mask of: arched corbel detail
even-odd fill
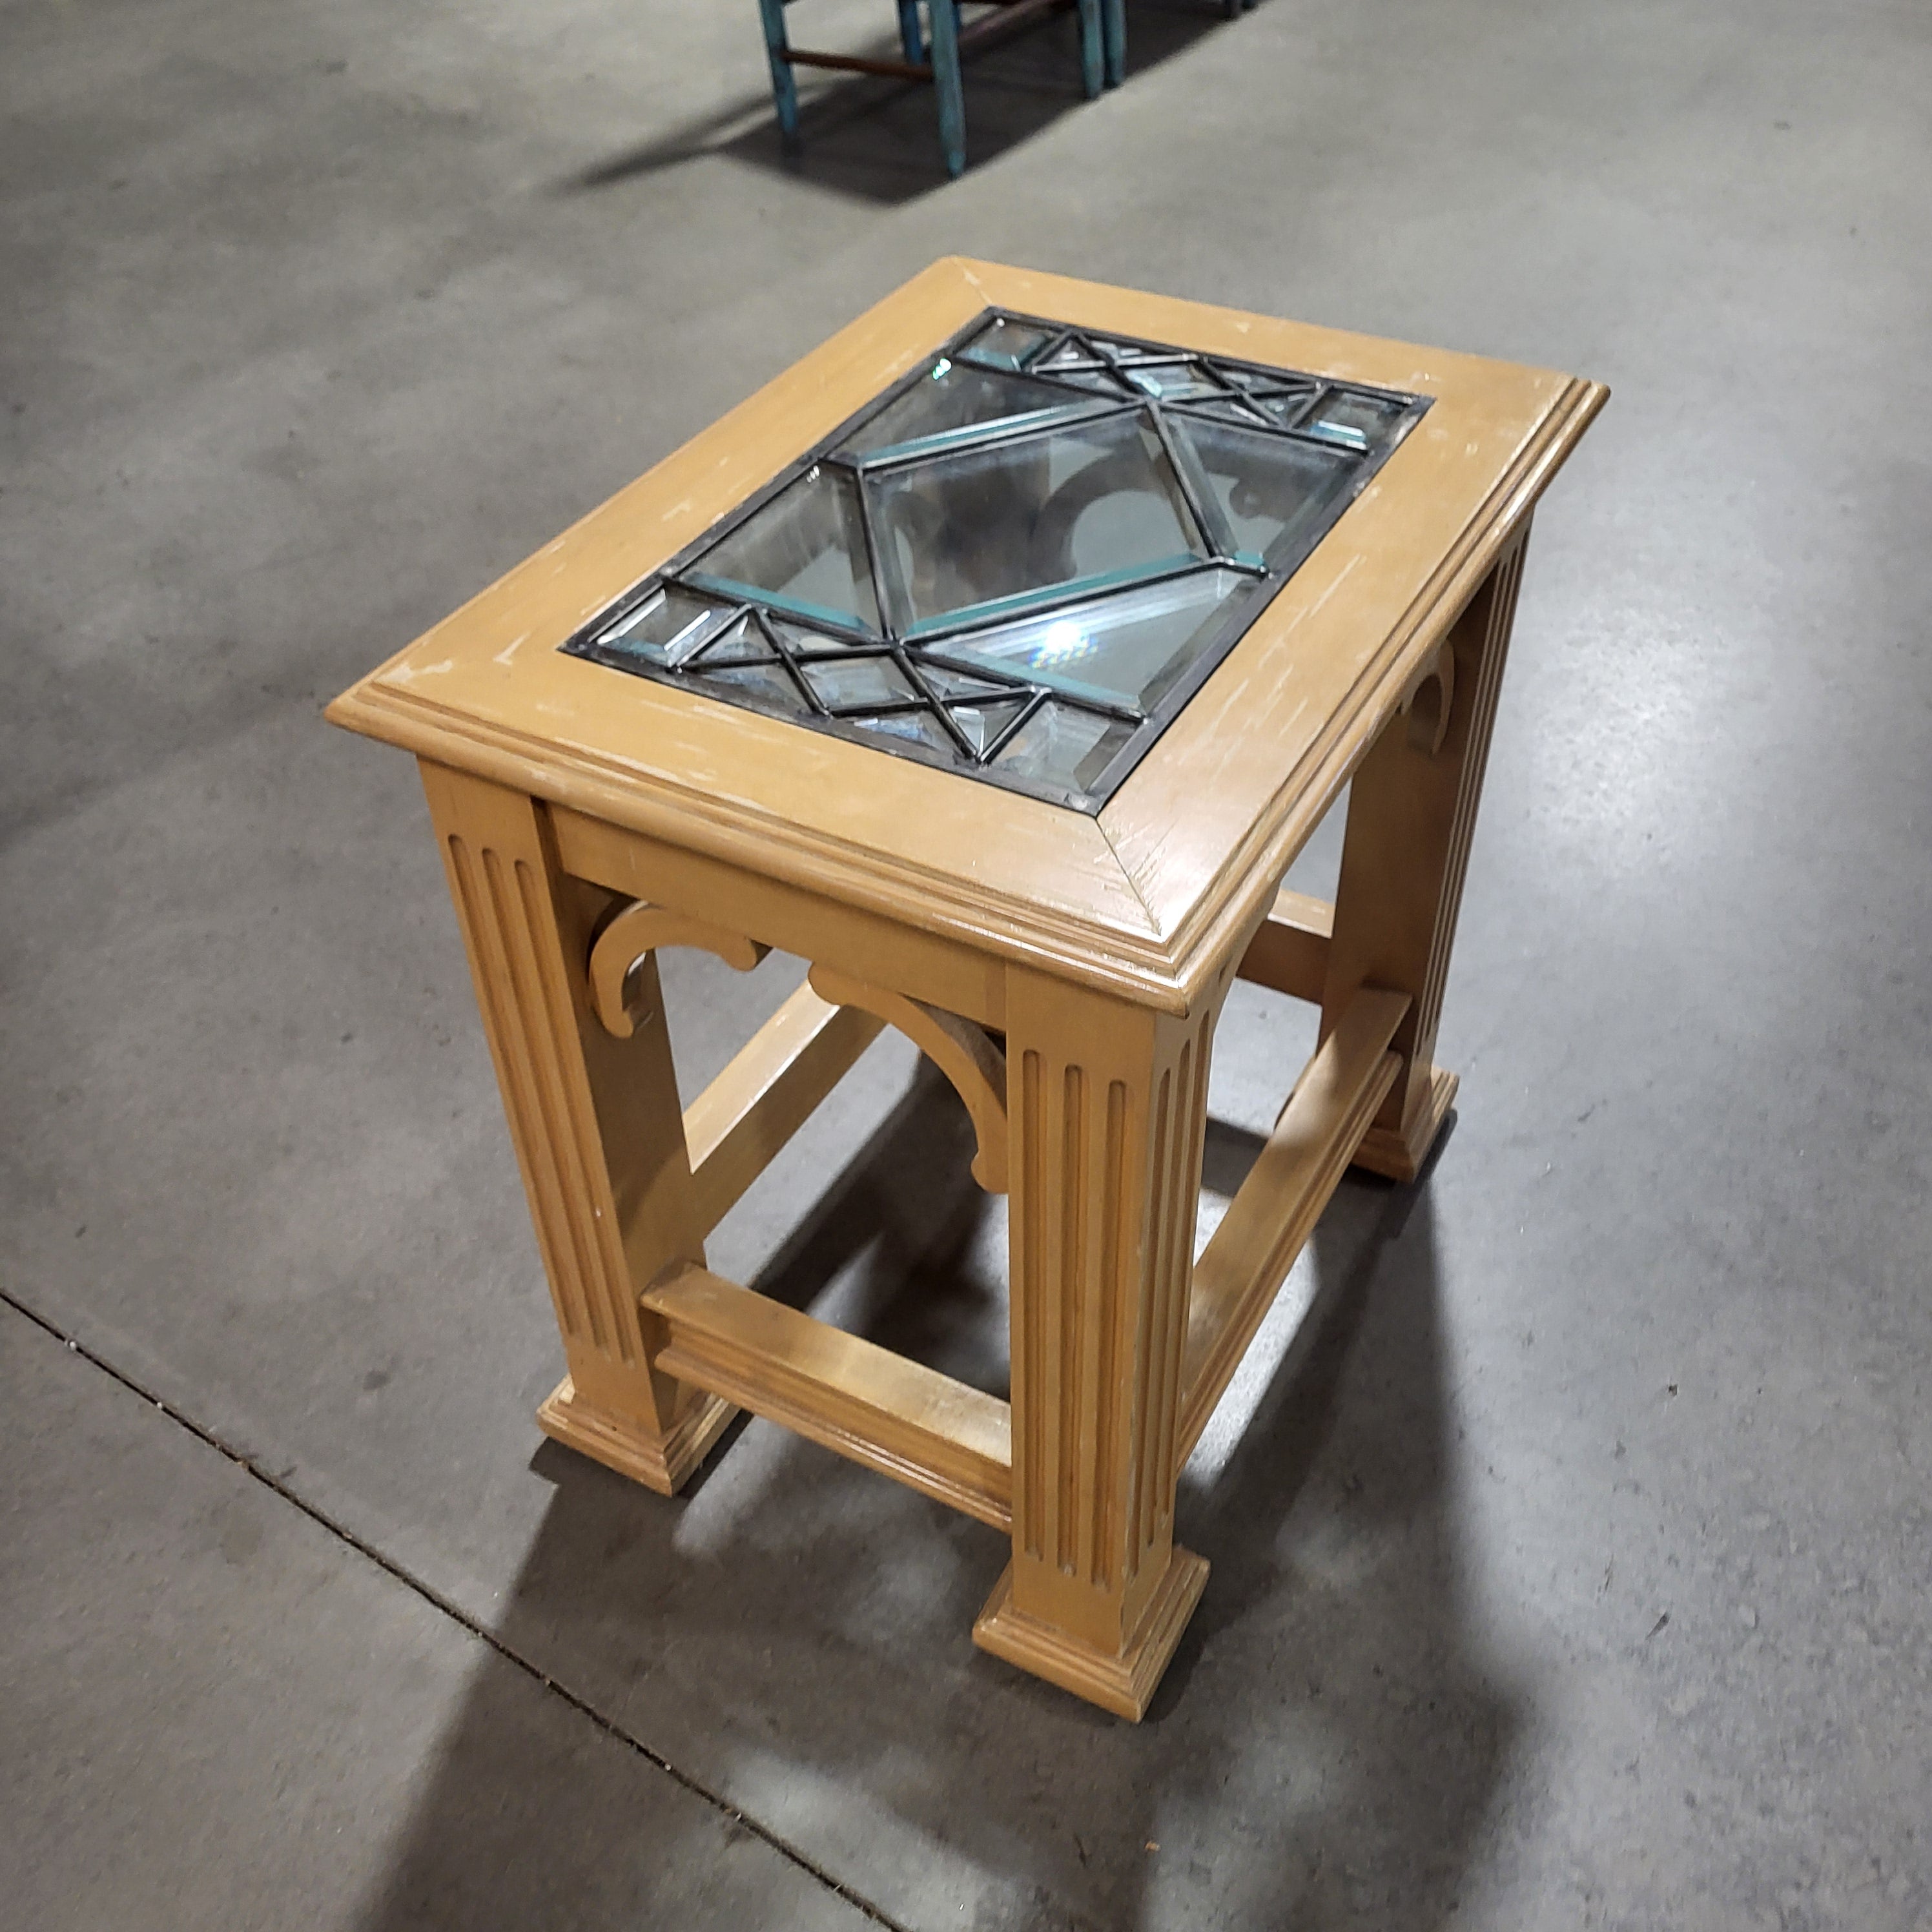
[[[971,1172],[976,1183],[989,1193],[1004,1193],[1008,1190],[1008,1129],[1006,1054],[982,1027],[952,1013],[816,964],[810,969],[809,983],[820,998],[835,1006],[856,1007],[876,1016],[911,1040],[944,1073],[965,1104],[978,1138]]]
[[[1454,653],[1450,640],[1445,638],[1430,658],[1411,680],[1399,707],[1407,718],[1408,742],[1412,748],[1432,758],[1440,752],[1449,724],[1454,694]]]
[[[590,950],[588,974],[593,1005],[606,1030],[619,1037],[631,1036],[638,1017],[630,1009],[626,994],[633,969],[645,956],[667,946],[689,946],[711,952],[737,970],[749,971],[767,955],[769,947],[711,922],[643,902],[634,902],[616,914],[600,931]]]

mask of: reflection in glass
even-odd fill
[[[942,357],[925,376],[837,447],[839,454],[856,460],[899,446],[970,426],[982,426],[1037,410],[1063,408],[1077,400],[1056,386]]]
[[[1001,318],[972,338],[961,353],[999,368],[1018,369],[1031,354],[1051,338],[1051,331]]]
[[[563,648],[620,669],[1064,803],[1094,809],[1286,580],[1427,406],[1426,402],[1170,346],[1088,337],[1055,324],[994,314],[980,320],[790,469],[736,526],[700,539],[571,639]]]
[[[1275,562],[1291,554],[1348,488],[1354,472],[1346,460],[1286,437],[1202,419],[1178,416],[1170,419],[1195,454],[1221,507],[1240,551]]]
[[[675,665],[690,658],[730,616],[730,608],[694,596],[676,586],[658,587],[611,626],[598,634],[598,642],[607,649],[642,657],[657,664]]]
[[[1206,568],[1128,591],[1060,608],[1024,622],[950,638],[949,653],[1010,671],[1070,694],[1148,710],[1174,684],[1214,635],[1216,620],[1231,598],[1252,589],[1252,580],[1231,570]]]
[[[1040,595],[1069,584],[1144,571],[1204,554],[1172,467],[1153,428],[1130,412],[871,476],[867,484],[873,515],[915,629],[966,610]]]
[[[994,767],[1008,773],[1078,790],[1088,788],[1133,733],[1130,724],[1049,700],[1035,711],[998,755]]]
[[[760,598],[820,621],[853,625],[876,632],[880,625],[854,478],[830,465],[820,465],[786,488],[702,556],[692,578],[701,586]]]
[[[808,661],[802,668],[808,680],[822,702],[834,710],[843,706],[868,706],[911,699],[915,694],[888,657],[855,654],[848,658]]]

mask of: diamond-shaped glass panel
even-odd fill
[[[734,512],[584,626],[562,648],[602,664],[1062,804],[1096,810],[1330,528],[1429,404],[1301,371],[1233,362],[1187,347],[1090,335],[1047,320],[988,311],[795,463],[748,510]]]
[[[1154,430],[1136,413],[1126,412],[868,476],[868,501],[892,576],[902,588],[911,635],[926,634],[946,622],[1020,608],[1067,587],[1127,580],[1204,554],[1178,478]]]
[[[830,465],[818,465],[782,490],[724,538],[698,556],[690,571],[691,580],[703,587],[754,599],[814,619],[877,632],[879,621],[855,478]]]
[[[1230,570],[1208,568],[1054,610],[1024,621],[948,639],[949,652],[1073,694],[1148,709],[1178,680],[1214,636],[1216,620],[1233,598],[1253,590],[1252,580]]]

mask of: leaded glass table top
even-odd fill
[[[1430,398],[990,309],[566,641],[564,650],[607,666],[1090,812],[1102,805],[1429,408]]]
[[[571,862],[634,890],[668,890],[669,868],[748,867],[771,890],[1184,1011],[1378,738],[1422,692],[1454,624],[1602,402],[1599,388],[1561,373],[988,263],[945,259],[856,318],[361,680],[329,708],[337,722],[544,803]],[[662,372],[704,359],[703,343],[654,345],[635,370],[585,388],[585,416],[630,411]],[[650,880],[618,851],[650,841]]]

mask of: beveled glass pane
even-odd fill
[[[1062,608],[1022,622],[948,638],[947,652],[1072,693],[1148,708],[1180,677],[1215,637],[1219,618],[1231,599],[1251,587],[1252,580],[1232,571],[1210,568]]]
[[[1225,392],[1196,364],[1139,364],[1125,371],[1129,381],[1144,393],[1161,400],[1174,401],[1222,395]]]
[[[782,663],[772,658],[764,661],[716,666],[702,662],[686,674],[691,688],[702,692],[709,690],[716,694],[747,697],[762,701],[767,707],[799,716],[810,716],[809,707]]]
[[[960,353],[1001,368],[1018,369],[1028,357],[1050,339],[1050,331],[1000,318],[972,338]]]
[[[1175,433],[1186,440],[1215,493],[1240,552],[1276,561],[1292,553],[1311,532],[1324,526],[1336,500],[1345,493],[1355,470],[1348,460],[1288,438],[1178,414],[1170,420]]]
[[[934,694],[944,700],[994,698],[1004,695],[1010,687],[1000,681],[966,674],[950,668],[931,663],[921,653],[914,653],[922,675]]]
[[[915,695],[889,657],[854,655],[848,658],[810,660],[799,667],[820,700],[830,708],[874,705],[910,699]]]
[[[745,614],[719,628],[714,628],[676,661],[684,668],[706,668],[721,662],[772,662],[778,656],[749,615]]]
[[[854,717],[843,721],[866,732],[900,741],[918,743],[955,760],[959,755],[956,744],[937,718],[924,710],[902,712],[874,718]]]
[[[1123,400],[1135,393],[1123,380],[1103,368],[1096,365],[1053,368],[1049,373],[1055,382]]]
[[[1228,397],[1190,403],[1189,408],[1220,421],[1232,422],[1249,427],[1268,427],[1270,418],[1258,412],[1258,406],[1247,400]]]
[[[1181,345],[1131,344],[1046,320],[987,311],[962,332],[964,346],[928,358],[833,434],[834,456],[801,455],[735,528],[700,538],[562,645],[578,656],[982,778],[1094,809],[1336,519],[1429,399],[1394,396],[1298,370],[1247,366]]]
[[[1380,439],[1394,425],[1406,405],[1392,399],[1356,392],[1335,390],[1330,392],[1301,427],[1311,434],[1326,436],[1361,449]]]
[[[1020,728],[993,762],[995,770],[1040,782],[1078,790],[1089,788],[1130,737],[1134,728],[1126,723],[1048,700]]]
[[[1140,572],[1204,553],[1170,462],[1149,423],[1129,412],[868,476],[875,526],[904,586],[914,626],[1121,572]]]
[[[728,536],[700,555],[685,574],[703,587],[756,597],[812,618],[854,625],[877,632],[879,622],[854,478],[832,466],[817,466],[780,492]]]
[[[974,704],[954,704],[948,707],[951,715],[970,743],[976,755],[982,756],[1020,714],[1028,700],[1024,694]]]
[[[697,597],[675,584],[658,586],[616,622],[598,634],[596,641],[603,648],[640,656],[655,664],[674,665],[689,657],[712,636],[730,615],[730,608]]]
[[[1312,388],[1301,388],[1283,393],[1257,395],[1254,399],[1256,405],[1275,422],[1285,428],[1299,425],[1317,393]]]
[[[1018,375],[941,358],[926,375],[870,422],[837,446],[840,454],[856,460],[966,427],[991,424],[1040,410],[1063,408],[1076,400],[1053,386]]]

